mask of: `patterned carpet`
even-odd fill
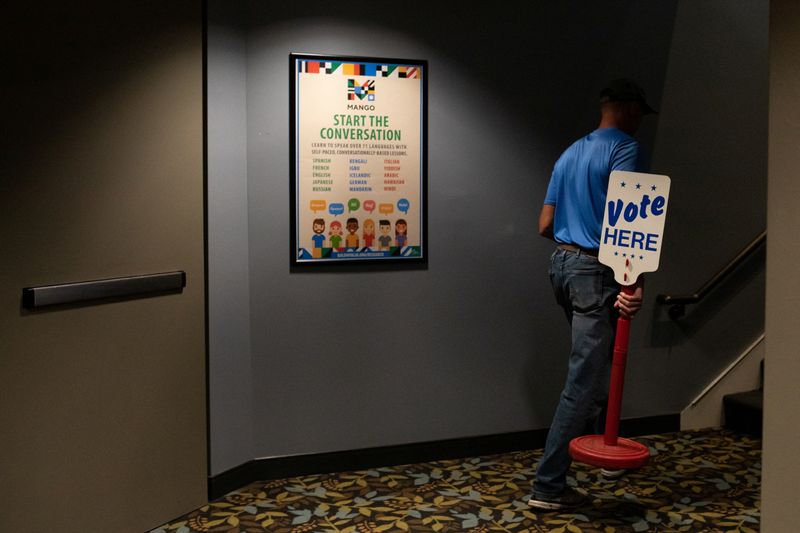
[[[541,532],[562,533],[598,532],[759,531],[760,516],[761,441],[722,430],[703,430],[637,438],[649,447],[653,458],[647,466],[616,481],[605,481],[593,467],[575,464],[570,482],[588,491],[592,503],[570,513],[535,512],[526,505],[541,449],[486,457],[409,465],[336,474],[299,477],[251,484],[175,521],[151,531],[157,533],[226,532],[331,533],[412,532]]]

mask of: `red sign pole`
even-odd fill
[[[631,440],[618,437],[621,407],[630,331],[630,319],[620,316],[617,323],[608,399],[605,434],[584,436],[572,440],[569,447],[570,455],[576,460],[598,467],[614,469],[638,468],[646,464],[649,458],[649,451],[646,446]],[[635,289],[631,286],[622,286],[622,292],[627,295],[632,295]]]
[[[609,446],[617,446],[620,416],[628,349],[631,319],[620,316],[617,320],[614,350],[611,372],[604,439],[605,444]],[[622,286],[622,293],[630,296],[635,292],[632,286]]]

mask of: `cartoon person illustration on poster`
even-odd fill
[[[329,232],[331,247],[337,250],[337,251],[341,251],[342,236],[343,232],[341,222],[337,221],[333,221],[330,225],[330,230]]]
[[[325,232],[325,221],[321,218],[313,219],[312,229],[314,234],[311,238],[313,244],[312,253],[312,257],[317,258],[322,257],[322,250],[325,239],[324,230]]]
[[[356,233],[359,227],[358,219],[354,218],[347,218],[346,226],[348,233],[346,237],[346,248],[358,248],[359,244],[359,239],[357,233]]]
[[[407,245],[407,222],[403,219],[397,219],[395,226],[395,238],[397,246],[401,248]]]
[[[375,237],[375,225],[373,219],[366,219],[363,224],[363,234],[364,244],[367,248],[371,248],[373,244]]]
[[[380,246],[380,250],[389,250],[392,239],[390,235],[391,228],[391,224],[389,220],[379,220],[379,230],[381,235],[378,239]]]

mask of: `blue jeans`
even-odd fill
[[[567,378],[548,435],[543,456],[539,463],[533,488],[536,496],[556,497],[565,489],[567,472],[571,463],[568,449],[571,439],[587,433],[602,433],[601,425],[607,398],[617,313],[613,306],[620,289],[610,268],[598,262],[597,258],[580,251],[576,252],[559,249],[551,257],[550,277],[557,303],[562,307],[571,326],[572,341]]]

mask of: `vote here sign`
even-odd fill
[[[666,176],[622,171],[613,171],[610,176],[598,257],[599,261],[613,269],[616,281],[623,285],[633,285],[640,274],[657,270],[661,253],[670,184],[670,178]]]

